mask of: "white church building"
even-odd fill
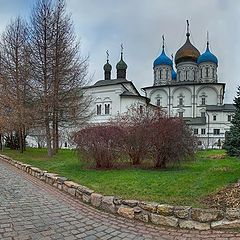
[[[172,60],[165,54],[163,41],[162,51],[159,57],[154,61],[153,66],[154,77],[152,86],[143,87],[146,96],[141,96],[132,81],[127,80],[126,76],[127,66],[123,59],[123,52],[121,52],[121,60],[116,64],[117,76],[114,80],[110,77],[112,68],[107,58],[107,62],[104,66],[104,80],[100,80],[85,89],[87,94],[91,96],[93,100],[91,108],[93,115],[89,122],[96,123],[101,123],[106,122],[119,114],[127,112],[131,105],[136,104],[141,107],[151,104],[162,108],[168,113],[169,117],[182,117],[193,130],[194,134],[198,137],[198,145],[204,148],[221,147],[225,138],[225,134],[229,129],[231,124],[231,120],[235,110],[233,104],[224,104],[225,83],[218,82],[218,59],[210,50],[209,41],[207,41],[206,51],[202,55],[190,41],[190,33],[187,29],[186,42],[175,54],[175,68]]]

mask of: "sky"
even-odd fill
[[[142,94],[141,88],[153,85],[153,61],[158,57],[161,52],[162,40],[163,33],[165,37],[165,49],[168,56],[175,55],[177,51],[184,43],[186,39],[186,20],[188,19],[190,23],[191,42],[202,54],[206,49],[207,31],[209,32],[210,50],[218,57],[218,81],[226,84],[224,103],[231,103],[236,94],[237,88],[240,83],[240,76],[239,72],[240,66],[240,0],[140,0],[66,0],[67,6],[67,11],[71,13],[75,28],[75,32],[81,43],[81,52],[83,56],[89,56],[89,74],[93,83],[103,78],[103,66],[106,61],[106,49],[110,53],[109,60],[113,68],[111,77],[116,78],[116,65],[120,58],[120,45],[123,44],[124,48],[124,59],[128,66],[127,73],[127,79],[132,81]],[[0,0],[0,35],[10,21],[19,15],[28,19],[35,0]]]

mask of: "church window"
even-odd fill
[[[201,112],[201,118],[205,118],[205,112]]]
[[[204,135],[206,134],[206,129],[204,128],[201,129],[201,134]]]
[[[101,105],[97,105],[97,115],[101,115]]]
[[[169,71],[167,69],[166,71],[166,79],[168,79],[168,75]]]
[[[178,81],[180,81],[180,71],[178,71]]]
[[[228,122],[231,122],[232,118],[232,116],[230,115],[228,115]]]
[[[209,67],[206,67],[206,77],[210,76],[209,75]]]
[[[181,96],[179,99],[179,105],[182,106],[183,106],[183,98]]]
[[[215,69],[213,67],[212,72],[212,77],[215,78]]]
[[[200,75],[202,79],[202,67],[200,70]]]
[[[217,117],[216,115],[213,115],[213,121],[216,121]]]
[[[162,70],[159,70],[160,78],[161,80],[162,78]]]
[[[186,71],[185,74],[185,78],[187,81],[188,77],[188,71]]]
[[[194,130],[194,134],[198,134],[198,129],[196,128],[197,129],[192,129]]]
[[[140,105],[139,110],[140,110],[140,114],[144,113],[143,112],[143,107],[144,106]]]
[[[196,71],[193,71],[193,80],[197,79],[196,78]]]
[[[110,104],[105,104],[105,114],[110,114]]]
[[[161,105],[160,98],[158,98],[157,101],[156,105],[159,107]]]
[[[214,129],[213,134],[214,135],[220,135],[220,129]]]
[[[202,105],[206,105],[206,98],[204,97],[202,97],[201,102]]]
[[[183,118],[183,112],[179,112],[179,117],[182,118]]]

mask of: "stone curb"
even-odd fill
[[[115,196],[106,196],[96,193],[92,190],[84,186],[71,181],[54,173],[49,173],[40,169],[27,164],[22,163],[4,155],[0,155],[3,160],[37,178],[75,197],[83,202],[91,205],[99,209],[130,219],[135,219],[143,222],[147,222],[163,226],[190,229],[204,230],[215,229],[233,229],[240,228],[240,209],[234,208],[229,208],[224,211],[213,209],[192,208],[191,206],[174,206],[166,204],[133,200],[125,200]]]

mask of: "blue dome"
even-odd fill
[[[197,61],[198,64],[205,62],[211,62],[216,64],[217,66],[218,64],[218,60],[216,56],[210,52],[209,48],[207,45],[206,51],[201,55],[199,57]]]
[[[167,65],[172,66],[173,64],[172,60],[166,55],[164,50],[163,48],[162,52],[158,58],[154,61],[153,65],[154,67],[158,65]]]
[[[176,80],[177,76],[177,74],[174,70],[173,68],[171,73],[172,75],[172,80]]]

